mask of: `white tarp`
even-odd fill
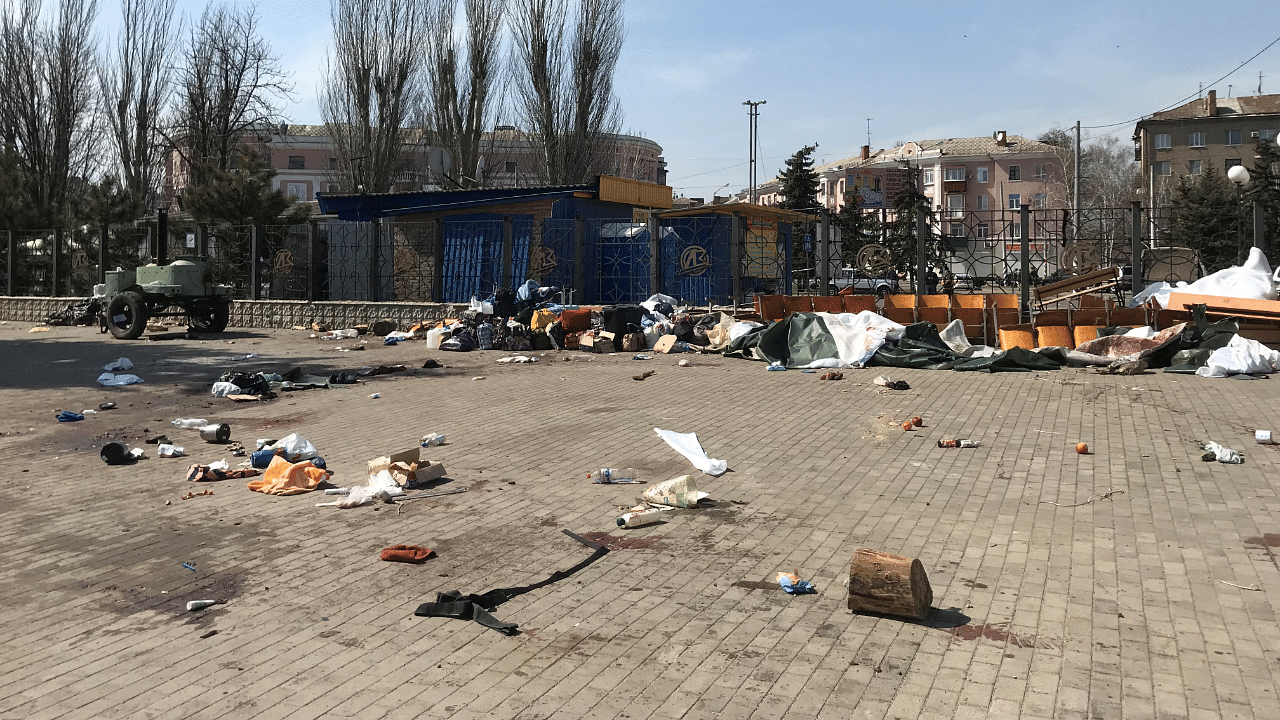
[[[899,340],[905,327],[870,311],[862,311],[858,313],[816,313],[823,320],[837,348],[837,357],[819,359],[801,367],[812,368],[834,368],[863,367],[887,340]]]
[[[705,453],[695,433],[679,433],[660,429],[655,427],[654,429],[658,436],[674,449],[689,460],[696,468],[709,475],[718,476],[727,471],[727,463],[722,460],[711,458]]]
[[[1271,350],[1257,341],[1234,335],[1227,345],[1212,352],[1204,366],[1197,369],[1196,374],[1203,377],[1225,377],[1232,374],[1261,374],[1273,372],[1280,368],[1280,351]]]
[[[1167,283],[1155,283],[1134,296],[1129,305],[1135,306],[1149,297],[1155,297],[1163,307],[1167,307],[1169,292],[1175,292],[1250,299],[1276,300],[1278,296],[1271,267],[1262,251],[1256,247],[1250,249],[1249,256],[1243,265],[1226,268],[1188,284],[1181,282],[1170,288]]]

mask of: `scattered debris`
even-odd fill
[[[655,431],[661,439],[691,462],[698,469],[707,474],[715,476],[721,475],[727,471],[727,463],[722,460],[711,458],[705,453],[695,433],[678,433],[661,429],[654,427]]]
[[[1097,369],[1097,373],[1101,374],[1124,375],[1142,375],[1148,368],[1148,363],[1144,360],[1138,360],[1134,361],[1119,362]]]
[[[84,415],[70,411],[62,410],[56,416],[56,420],[61,423],[81,421],[84,420]]]
[[[262,472],[254,468],[241,468],[233,470],[229,469],[225,460],[220,462],[207,465],[201,464],[194,464],[189,467],[185,479],[192,482],[211,482],[257,476]]]
[[[966,439],[947,439],[945,440],[939,440],[936,445],[940,448],[972,448],[979,447],[979,443],[977,441]]]
[[[108,372],[103,372],[97,379],[98,383],[106,387],[116,387],[145,382],[139,376],[132,374],[115,374]]]
[[[633,376],[633,379],[637,381],[642,381],[651,376],[657,373],[652,370],[647,370],[640,374]]]
[[[439,446],[445,444],[445,435],[438,433],[431,433],[423,437],[420,442],[420,447],[426,447]]]
[[[631,484],[643,482],[639,479],[639,473],[633,468],[601,468],[588,474],[588,478],[594,483],[599,484]]]
[[[226,602],[225,600],[198,600],[194,601],[191,601],[186,604],[186,609],[189,611],[198,611],[218,604],[222,604]]]
[[[423,363],[422,368],[427,369],[434,369],[444,367],[439,362],[433,359],[428,359]]]
[[[654,524],[662,521],[664,514],[668,512],[671,508],[650,508],[646,506],[642,506],[643,509],[628,511],[616,519],[617,526],[630,529]]]
[[[777,575],[777,580],[783,590],[789,594],[817,594],[817,590],[810,581],[802,580],[797,571],[787,572],[783,571],[779,571]]]
[[[1078,442],[1075,447],[1075,451],[1079,454],[1086,455],[1084,454],[1089,454],[1089,446],[1083,442]]]
[[[108,410],[116,409],[117,405],[113,402],[104,402],[99,405],[99,410],[107,411]]]
[[[437,555],[432,549],[419,546],[401,544],[382,549],[380,553],[380,559],[384,561],[414,564],[419,564]]]
[[[1262,588],[1261,588],[1255,584],[1248,586],[1244,586],[1229,582],[1228,581],[1220,580],[1219,582],[1226,585],[1238,588],[1245,590],[1254,591],[1262,591]]]
[[[707,492],[699,491],[692,475],[682,475],[646,488],[643,492],[642,497],[644,501],[651,504],[676,508],[689,508],[696,507],[699,501],[709,496]]]
[[[188,491],[185,495],[180,496],[180,500],[186,500],[202,496],[210,496],[214,494],[212,489],[208,489],[201,492]]]
[[[838,371],[828,371],[820,376],[819,380],[830,381],[845,379],[843,373]]]
[[[878,376],[873,380],[873,384],[895,390],[907,390],[911,388],[906,381],[893,381],[887,376]]]
[[[1125,490],[1117,490],[1113,488],[1104,493],[1096,495],[1092,495],[1087,499],[1081,502],[1073,504],[1065,504],[1049,501],[1040,501],[1040,504],[1050,504],[1061,507],[1079,507],[1100,500],[1113,500],[1114,496],[1124,494]]]
[[[1209,442],[1203,446],[1204,454],[1201,459],[1205,461],[1217,461],[1221,463],[1232,464],[1241,464],[1244,462],[1242,453],[1238,451],[1227,448],[1215,442]]]

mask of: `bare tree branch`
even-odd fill
[[[320,98],[320,110],[338,154],[338,177],[350,191],[362,186],[370,192],[388,192],[400,174],[408,169],[412,154],[407,151],[418,139],[405,131],[411,109],[419,104],[425,91],[425,37],[429,16],[428,0],[332,0],[331,9],[335,45]]]

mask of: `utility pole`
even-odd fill
[[[758,106],[767,103],[762,99],[761,101],[745,101],[741,104],[749,106],[749,201],[754,205],[757,201],[756,187],[757,182],[758,121]]]

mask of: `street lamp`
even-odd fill
[[[1243,209],[1244,204],[1243,193],[1243,187],[1250,182],[1250,172],[1242,165],[1235,165],[1228,169],[1227,178],[1236,185],[1237,190],[1238,252],[1238,263],[1242,265],[1245,263]]]

